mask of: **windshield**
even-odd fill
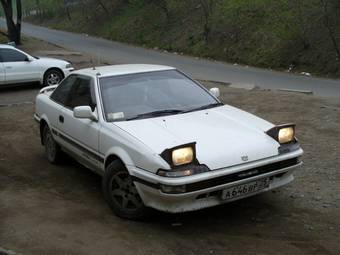
[[[117,121],[152,117],[191,111],[212,107],[221,104],[204,89],[181,73],[176,70],[169,70],[167,71],[160,71],[136,74],[132,74],[119,76],[105,77],[99,79],[105,115],[108,121]]]

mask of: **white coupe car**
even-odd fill
[[[216,87],[209,91],[186,75],[172,67],[153,65],[117,65],[80,70],[72,73],[58,86],[51,86],[42,89],[36,99],[36,109],[35,118],[40,124],[41,141],[45,148],[47,159],[54,164],[61,161],[64,152],[71,155],[84,165],[103,176],[102,186],[104,195],[111,208],[118,216],[131,219],[137,219],[144,216],[150,208],[173,213],[189,211],[214,206],[263,192],[285,185],[293,180],[292,170],[302,164],[300,157],[303,153],[295,136],[295,126],[291,124],[277,126],[244,111],[222,103],[218,99],[219,91]]]
[[[0,87],[17,84],[25,83],[38,82],[43,86],[47,86],[59,84],[63,78],[67,76],[74,69],[69,62],[62,60],[51,58],[34,57],[12,46],[8,45],[0,44]]]

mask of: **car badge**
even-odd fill
[[[249,160],[248,156],[243,156],[241,157],[242,161],[248,161]]]

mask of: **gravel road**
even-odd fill
[[[105,203],[101,193],[101,181],[98,176],[71,160],[60,166],[48,164],[39,141],[38,128],[32,118],[34,105],[27,105],[0,107],[0,189],[0,246],[24,254],[134,254],[227,254],[272,254],[340,254],[340,175],[338,169],[340,141],[334,137],[340,137],[340,127],[339,122],[340,104],[307,96],[301,96],[263,91],[247,91],[222,87],[222,97],[225,102],[248,110],[276,123],[296,121],[298,127],[297,132],[306,153],[304,157],[305,165],[295,174],[296,180],[288,186],[274,191],[236,202],[213,208],[191,213],[176,215],[157,213],[148,222],[138,222],[126,221],[114,216]],[[305,105],[309,105],[310,110],[306,112]]]

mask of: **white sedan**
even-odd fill
[[[300,157],[303,153],[294,134],[295,126],[291,124],[277,126],[244,111],[222,103],[218,99],[219,91],[216,87],[208,91],[198,83],[174,68],[165,66],[149,65],[117,65],[80,70],[71,74],[58,86],[53,86],[42,89],[36,99],[36,109],[35,118],[40,124],[41,141],[45,148],[47,159],[53,163],[60,162],[65,152],[71,155],[84,165],[103,176],[102,186],[104,195],[111,208],[118,216],[131,219],[142,218],[151,208],[174,213],[196,210],[221,204],[277,188],[287,184],[293,180],[292,170],[302,164]]]
[[[39,82],[42,86],[47,86],[59,84],[63,78],[67,76],[74,69],[70,63],[66,61],[52,58],[34,57],[12,46],[8,45],[0,44],[0,87],[22,83]]]

